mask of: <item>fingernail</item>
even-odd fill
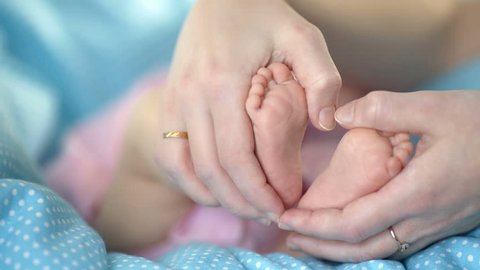
[[[324,108],[320,111],[319,116],[319,125],[326,130],[333,130],[335,127],[336,123],[334,117],[335,112],[335,108],[334,106],[330,106],[325,108]]]
[[[273,222],[278,223],[279,217],[278,215],[271,212],[268,212],[267,215],[268,219],[272,221]]]
[[[270,226],[272,221],[270,219],[266,218],[261,218],[257,220],[259,222],[264,225],[269,226]]]
[[[335,119],[338,123],[343,124],[348,124],[353,122],[354,114],[354,106],[348,105],[346,106],[341,107],[336,111],[335,115]]]
[[[292,229],[291,227],[284,223],[278,223],[278,227],[281,229],[288,231],[291,231]]]
[[[300,250],[299,246],[295,245],[297,244],[291,243],[289,240],[287,243],[287,247],[291,250],[295,251],[299,251]]]

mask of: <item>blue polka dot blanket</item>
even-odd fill
[[[300,270],[313,269],[449,269],[480,269],[480,229],[463,236],[452,237],[437,243],[403,261],[375,260],[354,264],[349,263],[343,264],[327,262],[308,257],[295,258],[285,254],[278,253],[262,255],[244,249],[221,247],[204,243],[193,243],[176,249],[154,261],[118,253],[108,253],[100,236],[86,224],[72,207],[49,189],[41,185],[20,180],[0,179],[0,269],[37,269],[46,270],[61,269],[65,270],[84,269],[215,269],[223,270],[232,269],[261,269],[265,270],[284,269],[296,269]]]

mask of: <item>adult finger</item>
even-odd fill
[[[330,55],[324,38],[319,29],[308,23],[302,25],[297,25],[292,31],[292,35],[285,35],[289,40],[283,40],[283,47],[289,48],[285,56],[286,63],[290,65],[299,83],[305,88],[307,100],[309,116],[314,126],[322,130],[332,130],[335,126],[335,121],[334,116],[337,98],[342,84],[341,78],[337,69]]]
[[[352,243],[358,243],[381,232],[393,224],[396,224],[410,216],[416,214],[419,210],[411,197],[411,194],[419,194],[411,191],[413,185],[409,184],[406,177],[416,178],[414,172],[407,172],[407,167],[402,174],[393,179],[380,190],[355,200],[342,209],[320,209],[316,210],[298,209],[289,209],[279,218],[279,227],[285,229],[297,232],[304,235],[326,240],[337,240]]]
[[[213,121],[205,101],[200,97],[194,98],[196,106],[185,106],[183,115],[188,115],[190,118],[185,120],[189,135],[190,151],[196,175],[210,191],[213,195],[223,206],[239,216],[250,218],[258,218],[262,216],[262,213],[253,207],[243,196],[231,178],[222,166],[219,160]]]
[[[162,168],[163,174],[170,183],[179,188],[190,198],[198,204],[209,206],[218,206],[220,205],[207,188],[196,176],[194,172],[187,141],[179,141],[183,139],[174,139],[176,140],[164,141],[161,142],[157,152],[156,159],[157,165]]]
[[[422,217],[409,218],[396,224],[389,226],[375,235],[357,243],[353,243],[341,241],[326,240],[307,236],[296,233],[290,234],[287,239],[287,244],[292,250],[302,251],[320,258],[342,262],[359,262],[373,259],[390,258],[399,260],[407,257],[431,244],[446,237],[469,231],[476,227],[475,223],[468,222],[459,228],[455,228],[451,227],[446,230],[438,229],[445,224],[443,217],[422,216]],[[405,249],[401,250],[401,245],[404,245]]]
[[[212,107],[213,124],[215,127],[215,136],[219,159],[221,165],[229,176],[233,181],[245,199],[257,209],[264,213],[272,220],[276,220],[284,210],[282,201],[270,184],[269,185],[255,154],[253,132],[250,119],[245,111],[245,96],[239,96]],[[249,91],[229,91],[233,96],[237,93],[242,94]],[[242,87],[240,82],[233,87]],[[242,86],[248,90],[249,85]]]
[[[396,243],[390,235],[388,231],[384,231],[366,240],[359,243],[352,243],[340,241],[324,240],[306,236],[296,233],[289,235],[287,239],[287,246],[293,250],[302,251],[316,257],[341,262],[359,262],[368,260],[388,257],[396,253],[398,247]]]
[[[383,91],[375,91],[357,100],[351,102],[337,109],[335,116],[338,123],[346,128],[363,127],[392,132],[404,132],[423,133],[427,130],[434,131],[444,128],[441,123],[444,119],[441,116],[444,110],[437,104],[445,104],[441,99],[446,97],[439,92],[433,93],[430,91],[422,91],[407,93],[399,93]]]
[[[343,210],[325,209],[310,212],[310,217],[293,226],[289,229],[296,231],[287,240],[288,246],[296,250],[300,250],[320,258],[337,261],[351,261],[356,262],[389,257],[403,258],[424,247],[439,238],[429,238],[427,242],[422,238],[426,235],[431,235],[432,227],[429,219],[423,219],[413,214],[408,203],[399,204],[397,200],[390,201],[385,199],[394,196],[389,192],[385,192],[377,202],[375,196],[370,195],[353,202]],[[409,243],[408,249],[402,252],[400,250],[400,244]],[[390,227],[394,230],[395,240],[390,232]],[[396,199],[408,201],[407,196]],[[399,187],[395,185],[391,191]],[[279,221],[283,222],[284,216]],[[324,225],[320,221],[325,221]]]
[[[159,169],[160,174],[173,185],[179,187],[190,198],[198,204],[218,207],[219,203],[213,196],[207,188],[196,176],[191,158],[188,139],[182,138],[163,138],[163,132],[174,131],[187,131],[183,120],[179,115],[178,110],[168,98],[161,99],[161,108],[159,128],[159,135],[155,157],[155,161]],[[165,96],[172,97],[170,94]],[[164,91],[167,93],[168,89]]]
[[[352,243],[358,243],[381,232],[390,226],[413,217],[420,216],[432,209],[432,194],[431,185],[422,183],[433,177],[431,171],[419,170],[417,168],[428,168],[431,164],[431,156],[438,155],[436,151],[430,153],[417,156],[404,168],[402,172],[390,181],[378,191],[359,198],[346,205],[343,209],[320,209],[316,210],[294,209],[288,210],[280,217],[279,226],[305,235],[325,240],[337,240]]]
[[[416,240],[416,238],[412,238],[404,228],[409,228],[404,226],[401,222],[400,224],[387,228],[379,233],[365,240],[358,243],[352,243],[340,241],[326,240],[306,236],[296,233],[289,235],[287,239],[287,246],[294,250],[305,252],[316,257],[341,262],[360,262],[375,259],[380,259],[389,257],[397,259],[405,258],[423,248],[436,240],[441,239],[441,235],[433,238]],[[407,249],[402,250],[400,245],[406,245]],[[390,230],[393,230],[395,237],[394,239]]]

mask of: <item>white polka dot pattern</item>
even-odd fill
[[[0,269],[100,269],[105,268],[106,264],[104,244],[100,237],[83,222],[73,208],[48,189],[35,184],[14,180],[0,180],[0,196],[2,205],[0,223],[0,265],[4,265]]]
[[[125,269],[166,269],[156,263],[143,259],[120,254],[107,254],[104,243],[97,233],[86,224],[72,207],[48,188],[35,184],[18,180],[0,179],[0,269],[30,270],[52,270],[56,269],[67,270]]]
[[[238,248],[224,248],[209,244],[195,243],[179,248],[167,254],[155,262],[141,258],[118,253],[107,253],[103,242],[96,232],[86,225],[74,209],[48,188],[35,184],[18,180],[0,179],[0,269],[38,269],[47,270],[60,269],[65,270],[88,269],[207,269],[218,270],[245,269],[261,270],[292,269],[296,270],[319,269],[340,269],[344,270],[357,269],[361,270],[382,269],[480,269],[480,228],[467,235],[449,238],[433,245],[402,262],[383,260],[376,260],[355,264],[339,264],[317,260],[309,257],[296,258],[280,253],[264,255]]]

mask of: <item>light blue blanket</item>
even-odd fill
[[[108,253],[100,236],[86,224],[71,206],[46,187],[16,179],[0,179],[0,269],[42,269],[46,270],[61,269],[200,269],[217,269],[221,270],[234,269],[304,269],[441,269],[480,269],[480,228],[464,236],[452,237],[435,244],[403,261],[374,260],[356,264],[340,264],[321,261],[310,257],[295,258],[279,253],[264,255],[233,247],[220,247],[205,243],[193,243],[174,250],[155,261],[150,261],[143,258],[116,253]],[[12,163],[12,168],[16,167],[17,163]]]

